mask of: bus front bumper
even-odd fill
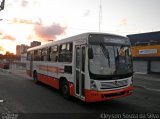
[[[85,90],[85,101],[88,102],[97,102],[101,101],[110,100],[118,98],[127,96],[132,94],[132,90],[135,88],[133,86],[129,86],[129,87],[121,89],[109,91],[97,91],[89,90]]]

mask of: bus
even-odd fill
[[[109,100],[127,96],[132,95],[134,87],[133,86],[133,70],[131,50],[130,46],[131,46],[129,39],[126,37],[114,34],[102,33],[91,32],[89,33],[85,33],[49,43],[44,45],[34,47],[27,50],[27,66],[26,64],[27,74],[32,78],[35,83],[41,82],[46,84],[56,89],[60,90],[64,98],[68,99],[71,97],[75,97],[86,102],[96,102]]]

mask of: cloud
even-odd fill
[[[63,26],[57,23],[54,23],[48,26],[44,25],[42,19],[40,18],[36,20],[32,20],[24,19],[15,18],[9,21],[11,22],[9,23],[14,24],[21,24],[32,25],[33,34],[29,34],[27,38],[25,39],[30,40],[32,40],[38,37],[40,41],[47,41],[53,39],[51,40],[55,40],[57,37],[58,36],[65,34],[65,32],[67,28],[68,27],[63,27]],[[11,37],[7,37],[11,40],[15,40],[15,38],[10,36]],[[0,38],[1,40],[2,38],[2,37]],[[4,40],[4,35],[3,38]]]
[[[11,19],[11,23],[18,24],[29,24],[27,25],[32,24],[30,25],[38,24],[35,22],[32,21],[34,20],[28,20],[15,18],[12,20]]]
[[[30,3],[28,1],[24,0],[21,1],[21,6],[24,7],[28,7],[26,6]]]
[[[5,51],[5,50],[1,45],[0,47],[0,51]]]
[[[120,26],[124,26],[128,25],[128,20],[127,19],[124,19],[120,20],[119,26],[120,24]]]
[[[82,15],[85,17],[89,16],[90,12],[90,10],[86,10],[84,14]]]
[[[24,8],[31,9],[28,7],[34,7],[40,4],[42,2],[39,0],[19,0],[19,1],[18,5],[19,3],[23,9]]]
[[[17,40],[16,39],[16,38],[10,35],[6,35],[0,34],[0,40],[4,40],[5,39],[13,41]]]
[[[44,24],[40,23],[34,26],[36,27],[34,29],[36,34],[41,40],[46,41],[51,40],[55,40],[57,36],[62,35],[64,34],[66,29],[67,29],[67,27],[63,27],[59,24],[53,23],[52,25],[48,26],[44,26],[42,25]]]

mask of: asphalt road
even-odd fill
[[[139,78],[139,79],[135,77],[135,84],[136,84],[134,92],[131,96],[114,100],[96,103],[86,103],[79,100],[75,98],[73,98],[70,100],[65,100],[58,91],[50,87],[43,84],[39,84],[39,85],[33,83],[33,81],[29,78],[25,76],[12,74],[8,73],[0,72],[0,113],[26,113],[24,114],[31,113],[44,113],[42,114],[48,113],[52,113],[56,114],[58,113],[62,114],[66,113],[73,114],[77,113],[86,114],[92,114],[111,113],[156,113],[160,112],[160,92],[158,88],[160,88],[158,83],[157,82],[149,83]],[[155,86],[156,90],[152,90]],[[150,88],[145,88],[148,87]]]

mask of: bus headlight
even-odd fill
[[[97,88],[96,84],[94,80],[91,80],[90,82],[91,90],[97,90]]]

